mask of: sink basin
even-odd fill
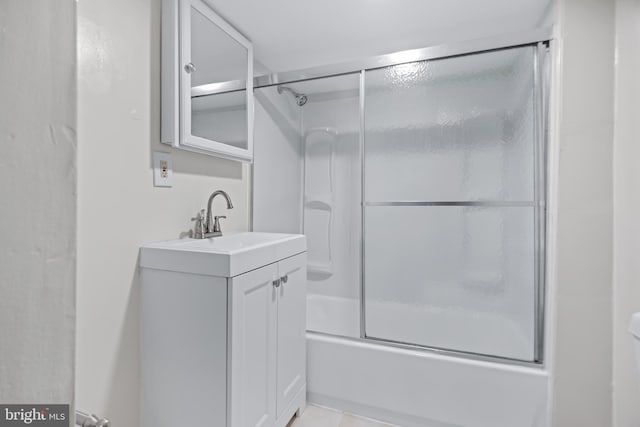
[[[233,277],[302,252],[306,251],[306,239],[304,235],[292,234],[252,232],[246,232],[205,239],[180,239],[142,245],[140,255],[140,266],[144,268],[226,277]]]

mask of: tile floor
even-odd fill
[[[334,410],[311,405],[307,405],[306,409],[300,418],[293,418],[286,427],[393,427],[392,425],[360,417]]]

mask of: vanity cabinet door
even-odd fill
[[[269,427],[275,422],[276,398],[274,392],[276,385],[276,355],[277,289],[274,283],[279,277],[277,264],[272,264],[229,279],[230,308],[231,308],[229,332],[230,392],[231,412],[229,427]]]
[[[301,388],[305,381],[306,347],[305,327],[306,321],[306,252],[283,260],[278,263],[280,281],[280,285],[277,289],[278,297],[277,324],[277,419],[281,416]]]

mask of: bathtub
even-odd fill
[[[307,381],[309,402],[362,415],[405,427],[544,427],[548,425],[548,373],[540,366],[520,366],[453,356],[431,351],[400,348],[374,342],[307,331]],[[316,329],[321,323],[326,331],[338,335],[346,334],[357,337],[357,300],[335,301],[336,297],[309,295],[308,308],[308,329]]]

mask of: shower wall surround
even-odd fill
[[[254,90],[256,114],[255,115],[256,136],[261,142],[254,147],[254,155],[263,160],[253,164],[253,197],[252,214],[254,231],[265,230],[287,233],[300,233],[302,229],[302,182],[303,164],[300,128],[302,116],[300,108],[288,98],[277,93],[276,87]]]
[[[337,335],[359,336],[360,241],[361,230],[360,195],[361,181],[359,147],[359,73],[287,85],[297,92],[306,95],[308,102],[300,107],[288,93],[278,94],[276,87],[259,88],[255,90],[257,110],[256,125],[260,132],[257,138],[270,143],[256,144],[256,161],[254,167],[254,230],[304,232],[308,239],[308,330],[328,331]],[[323,304],[331,300],[332,312],[325,311]],[[286,188],[286,191],[272,192],[272,188]]]
[[[359,305],[361,258],[360,248],[361,238],[361,217],[360,213],[361,169],[359,139],[359,73],[319,81],[307,88],[302,84],[298,87],[304,91],[310,88],[308,107],[303,109],[303,118],[304,180],[303,230],[308,239],[309,253],[308,280],[308,330],[324,332],[345,336],[358,337],[360,333]],[[332,310],[326,313],[324,301],[331,301]]]

